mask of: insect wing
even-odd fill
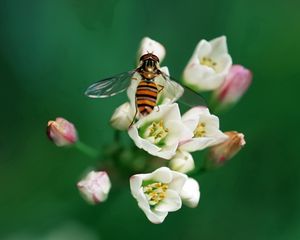
[[[161,88],[161,93],[160,97],[162,100],[162,102],[160,104],[162,103],[173,102],[177,101],[182,95],[184,92],[184,88],[179,84],[169,79],[170,78],[165,76],[167,75],[163,75],[163,76],[157,79],[156,82]]]
[[[184,88],[184,92],[179,101],[187,105],[192,107],[199,106],[207,106],[207,103],[205,99],[199,94],[188,87],[187,86],[183,86]]]
[[[116,95],[117,94],[122,92],[127,89],[130,84],[131,81],[130,81],[135,71],[128,71],[130,72],[125,72],[114,76],[112,77],[101,80],[89,86],[85,92],[85,95],[92,98],[104,98]]]
[[[166,90],[166,95],[171,97],[171,99],[173,98],[172,102],[176,101],[178,98],[178,101],[182,103],[191,107],[198,106],[207,106],[207,104],[204,98],[199,94],[194,91],[188,87],[180,84],[178,83],[173,79],[165,74],[163,74],[163,75],[165,79],[164,90],[162,91]]]

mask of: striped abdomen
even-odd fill
[[[138,86],[137,85],[136,96],[136,103],[138,110],[143,116],[146,115],[147,115],[152,112],[153,108],[156,106],[156,102],[158,93],[157,85],[154,82],[150,81],[141,80]]]

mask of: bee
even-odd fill
[[[152,53],[148,53],[141,56],[139,66],[134,70],[115,75],[115,76],[101,80],[89,86],[85,92],[85,95],[92,98],[104,98],[113,96],[126,90],[132,81],[139,79],[134,77],[135,72],[138,74],[140,81],[137,86],[135,97],[136,113],[133,120],[134,121],[137,114],[138,113],[143,116],[150,114],[157,105],[158,95],[162,92],[166,91],[166,95],[173,101],[178,99],[182,102],[189,106],[206,105],[204,98],[189,88],[180,84],[173,80],[166,74],[160,70],[158,57]],[[159,84],[156,80],[161,77],[163,78],[163,84]]]

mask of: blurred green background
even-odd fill
[[[299,109],[296,97],[299,93],[299,42],[300,2],[295,0],[281,1],[242,0],[180,1],[153,1],[47,0],[0,0],[0,77],[1,81],[0,194],[0,239],[10,240],[37,239],[138,239],[270,239],[274,240],[300,239],[300,201],[299,122]],[[99,147],[113,139],[113,133],[108,123],[112,113],[126,98],[125,94],[108,99],[98,100],[87,99],[82,92],[91,82],[113,74],[132,69],[135,63],[136,51],[142,37],[148,36],[163,43],[167,49],[167,57],[164,62],[169,68],[173,76],[179,77],[198,41],[204,38],[208,40],[221,35],[226,35],[233,62],[242,64],[252,70],[254,75],[253,84],[236,108],[220,117],[222,130],[236,130],[245,133],[247,144],[240,154],[224,167],[200,178],[201,198],[198,208],[194,209],[183,208],[175,213],[171,213],[162,225],[153,225],[148,221],[131,196],[128,187],[114,189],[107,202],[95,207],[87,205],[80,197],[76,188],[76,182],[88,167],[93,166],[94,162],[75,150],[58,148],[49,142],[45,135],[47,121],[61,115],[77,126],[81,139],[95,147]]]

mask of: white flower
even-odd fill
[[[217,116],[211,114],[207,108],[203,107],[194,107],[185,113],[182,117],[183,122],[190,128],[194,135],[192,139],[180,143],[180,150],[185,151],[191,152],[201,150],[208,147],[218,144],[224,141],[228,138],[224,133],[219,130],[219,120]]]
[[[138,51],[138,59],[143,55],[149,53],[151,53],[155,55],[159,58],[160,62],[162,62],[165,56],[166,52],[166,51],[163,45],[156,41],[148,37],[144,37],[141,42],[140,47]]]
[[[138,148],[143,149],[152,155],[160,157],[166,159],[172,158],[175,154],[180,141],[185,141],[193,137],[193,133],[188,127],[183,124],[180,113],[179,109],[178,104],[174,103],[174,104],[163,105],[154,108],[152,112],[148,115],[142,118],[137,122],[130,127],[128,131],[129,135],[133,140]]]
[[[188,152],[179,150],[176,154],[170,161],[169,165],[171,169],[179,172],[186,173],[194,169],[195,167],[194,161],[192,155]]]
[[[111,124],[114,128],[122,131],[123,130],[127,130],[130,125],[133,121],[134,115],[134,108],[133,110],[129,102],[126,102],[117,108],[111,118],[110,122]]]
[[[219,87],[223,82],[232,64],[232,59],[228,53],[226,41],[226,36],[221,37],[217,38],[210,41],[202,40],[199,42],[193,54],[184,71],[184,79],[185,83],[195,89],[200,91],[213,90]]]
[[[139,174],[133,175],[130,179],[130,184],[131,192],[134,197],[137,201],[139,206],[144,212],[149,220],[153,223],[162,223],[169,212],[177,211],[181,208],[182,202],[180,196],[183,187],[186,180],[187,180],[187,175],[173,171],[166,167],[161,167],[153,172],[146,174]]]
[[[180,98],[184,91],[183,87],[179,84],[174,82],[174,81],[167,80],[168,82],[161,76],[158,76],[154,81],[158,87],[159,93],[157,96],[157,99],[156,104],[158,105],[169,104],[174,102],[178,99]],[[135,73],[132,78],[131,83],[127,90],[127,95],[129,99],[131,108],[130,112],[134,112],[137,110],[136,107],[136,97],[135,95],[137,90],[137,86],[138,86],[141,80],[141,78],[140,74],[136,73]],[[159,69],[168,76],[169,76],[169,72],[168,67],[165,66]],[[136,114],[136,119],[139,119],[141,116],[138,114]]]
[[[199,186],[198,182],[194,179],[192,178],[188,178],[184,185],[180,194],[182,201],[186,206],[193,208],[197,207],[198,204],[200,199],[200,193]]]
[[[94,204],[105,201],[107,198],[111,187],[111,183],[107,173],[103,171],[95,172],[96,171],[91,171],[85,176],[86,177],[79,182],[78,182],[77,186],[81,194],[86,201],[92,204]]]

